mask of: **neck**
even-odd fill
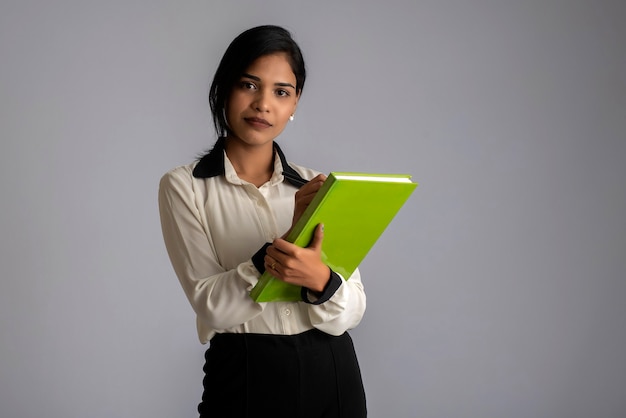
[[[258,187],[268,181],[271,177],[273,173],[274,161],[274,155],[273,142],[260,145],[252,145],[246,144],[242,141],[228,136],[225,143],[225,150],[227,155],[239,177],[244,180],[254,184]]]

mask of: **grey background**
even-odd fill
[[[193,417],[200,398],[204,347],[196,341],[194,317],[169,264],[161,239],[156,200],[158,178],[168,169],[189,162],[214,142],[206,95],[208,83],[228,42],[241,31],[256,24],[275,23],[291,29],[304,50],[310,73],[296,118],[279,140],[292,161],[320,169],[411,173],[420,186],[361,267],[368,294],[368,312],[353,334],[365,379],[371,416],[439,418],[626,417],[626,101],[626,3],[622,1],[306,1],[1,1],[0,9],[0,416],[8,418],[53,417]]]

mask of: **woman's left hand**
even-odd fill
[[[305,287],[314,292],[322,292],[330,278],[330,269],[321,261],[321,250],[323,238],[323,224],[318,224],[313,237],[308,247],[304,248],[295,245],[283,239],[275,239],[272,244],[267,249],[264,261],[266,270],[275,277],[288,283]]]

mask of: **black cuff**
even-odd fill
[[[251,258],[252,261],[257,270],[262,274],[265,272],[264,259],[264,258],[266,254],[266,249],[272,244],[270,243],[265,243]]]
[[[330,278],[323,291],[320,293],[310,291],[308,288],[304,287],[301,288],[301,297],[304,302],[309,304],[318,305],[324,303],[330,299],[335,293],[341,285],[343,280],[338,274],[331,270],[330,271]],[[319,298],[314,301],[310,301],[308,297],[309,292],[313,293]]]

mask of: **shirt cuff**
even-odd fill
[[[301,296],[302,300],[306,303],[315,305],[319,305],[326,302],[332,297],[342,284],[343,280],[338,274],[331,270],[330,271],[330,277],[328,282],[322,292],[314,292],[305,287],[301,287]],[[309,295],[315,296],[318,299],[314,300],[310,300]]]
[[[262,274],[266,271],[265,270],[264,258],[266,254],[266,249],[272,244],[270,243],[265,243],[252,257],[251,259],[254,265],[261,275]]]

